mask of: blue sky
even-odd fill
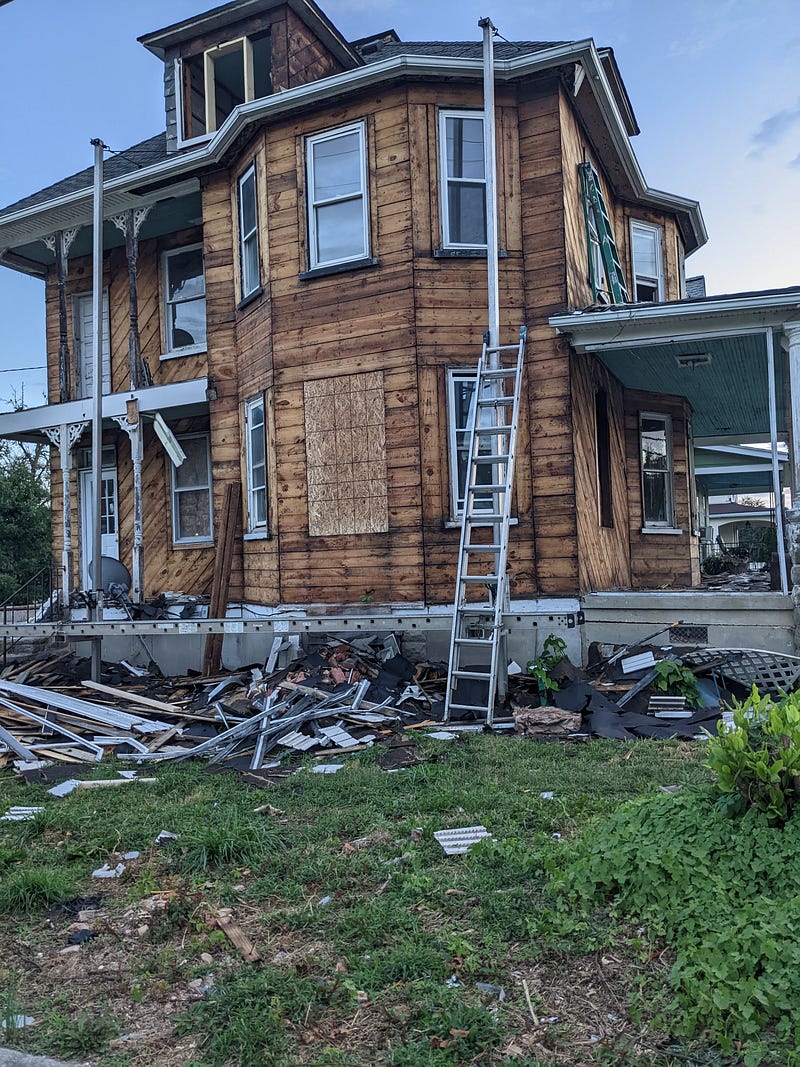
[[[487,15],[507,39],[563,40],[593,37],[599,45],[613,47],[642,131],[633,143],[649,185],[701,201],[710,243],[687,261],[687,272],[706,275],[709,294],[800,285],[800,22],[796,0],[672,0],[670,5],[636,0],[480,0],[321,0],[321,5],[347,38],[355,39],[393,26],[403,40],[480,39],[477,20]],[[215,6],[196,0],[15,0],[0,8],[3,62],[0,66],[0,145],[0,206],[12,202],[91,164],[90,138],[99,137],[116,150],[163,130],[161,64],[137,42],[136,37]],[[0,268],[0,410],[23,392],[27,405],[43,403],[44,369],[20,370],[45,364],[43,283]]]

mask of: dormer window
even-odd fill
[[[180,62],[181,109],[184,141],[215,133],[235,108],[242,104],[271,94],[271,37],[267,34],[259,37],[240,37],[214,46],[194,56],[185,56]]]

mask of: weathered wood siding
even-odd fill
[[[623,390],[620,384],[597,359],[588,355],[580,356],[574,355],[571,362],[573,409],[580,417],[575,418],[574,448],[575,480],[575,505],[577,521],[580,586],[581,592],[629,588],[630,582],[629,518],[625,444]],[[595,399],[598,390],[604,390],[607,400],[611,481],[612,527],[601,526],[599,491],[598,454]]]
[[[699,558],[698,539],[692,535],[690,468],[688,453],[690,409],[685,398],[653,393],[625,390],[625,427],[631,556],[631,588],[684,588],[699,584]],[[639,434],[639,416],[642,411],[670,415],[672,424],[675,523],[681,534],[643,533],[642,487]]]

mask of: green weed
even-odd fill
[[[60,868],[52,867],[15,869],[0,882],[0,914],[5,913],[31,912],[75,895],[75,883],[70,873]]]

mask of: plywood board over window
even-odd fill
[[[388,532],[388,520],[384,382],[382,371],[373,372],[304,382],[304,400],[309,518],[309,535],[314,536]]]

